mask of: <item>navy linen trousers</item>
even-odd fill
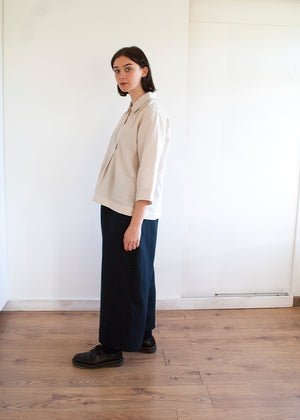
[[[134,251],[124,251],[123,238],[124,234],[131,221],[131,217],[116,212],[104,206],[101,206],[101,224],[103,241],[102,248],[101,293],[99,342],[114,349],[132,352],[140,350],[144,336],[145,331],[149,332],[155,328],[155,307],[156,297],[154,271],[154,260],[157,234],[158,220],[143,220],[140,246]]]

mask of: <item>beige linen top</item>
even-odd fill
[[[105,155],[96,186],[93,200],[119,213],[130,216],[132,215],[136,200],[147,200],[152,203],[146,207],[145,219],[155,220],[161,216],[161,204],[162,182],[167,150],[170,136],[170,125],[168,116],[156,102],[156,97],[154,93],[148,92],[141,96],[134,104],[130,104],[129,108],[123,115],[113,133]]]

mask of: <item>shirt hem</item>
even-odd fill
[[[93,196],[93,201],[99,204],[107,207],[118,213],[128,216],[132,216],[133,212],[133,207],[131,208],[132,207],[123,206],[110,200],[105,197],[100,197],[100,198]],[[160,215],[159,213],[152,213],[152,214],[146,209],[144,220],[155,220],[159,219]]]

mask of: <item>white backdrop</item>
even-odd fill
[[[216,294],[269,293],[280,293],[289,292],[291,287],[299,179],[300,133],[300,48],[300,4],[288,1],[228,1],[224,2],[193,0],[191,4],[189,86],[189,146],[187,176],[192,182],[186,182],[184,249],[182,295],[187,297],[194,296],[212,296]]]
[[[7,264],[7,255],[6,232],[5,204],[5,190],[4,167],[4,153],[3,118],[3,105],[2,100],[3,96],[2,69],[2,6],[2,0],[0,0],[0,311],[7,301],[9,297],[8,281]]]
[[[203,0],[157,1],[131,0],[123,13],[125,3],[90,0],[4,0],[4,84],[5,174],[10,299],[98,299],[101,253],[99,205],[92,201],[96,181],[109,136],[129,101],[118,95],[109,62],[113,53],[121,47],[135,44],[144,49],[151,63],[159,100],[173,120],[173,134],[165,179],[163,215],[160,221],[156,263],[157,293],[159,298],[203,297],[221,293],[255,293],[291,292],[299,174],[299,4],[289,0],[256,1],[240,0]],[[300,280],[294,270],[294,290],[299,290]]]
[[[173,136],[166,178],[164,216],[161,221],[157,256],[158,292],[160,296],[180,296],[182,237],[181,229],[183,181],[181,155],[185,140],[187,75],[188,1],[154,1],[138,0],[130,1],[130,10],[121,2],[53,0],[10,0],[5,3],[4,30],[5,36],[4,61],[5,105],[4,114],[6,130],[5,146],[6,160],[6,190],[9,278],[12,298],[91,299],[99,297],[100,262],[101,249],[99,215],[99,206],[92,199],[102,159],[113,128],[128,105],[128,99],[121,98],[116,91],[116,85],[110,66],[110,59],[114,52],[121,47],[135,44],[144,49],[150,60],[159,99],[173,120]]]

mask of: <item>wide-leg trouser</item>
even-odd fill
[[[154,268],[154,260],[157,234],[158,220],[143,220],[140,247],[132,251],[124,251],[123,236],[131,220],[130,216],[120,214],[104,206],[101,206],[102,248],[101,293],[100,315],[99,342],[116,350],[131,351],[138,351],[141,347],[145,331],[150,331],[155,328],[155,306],[156,298]]]

